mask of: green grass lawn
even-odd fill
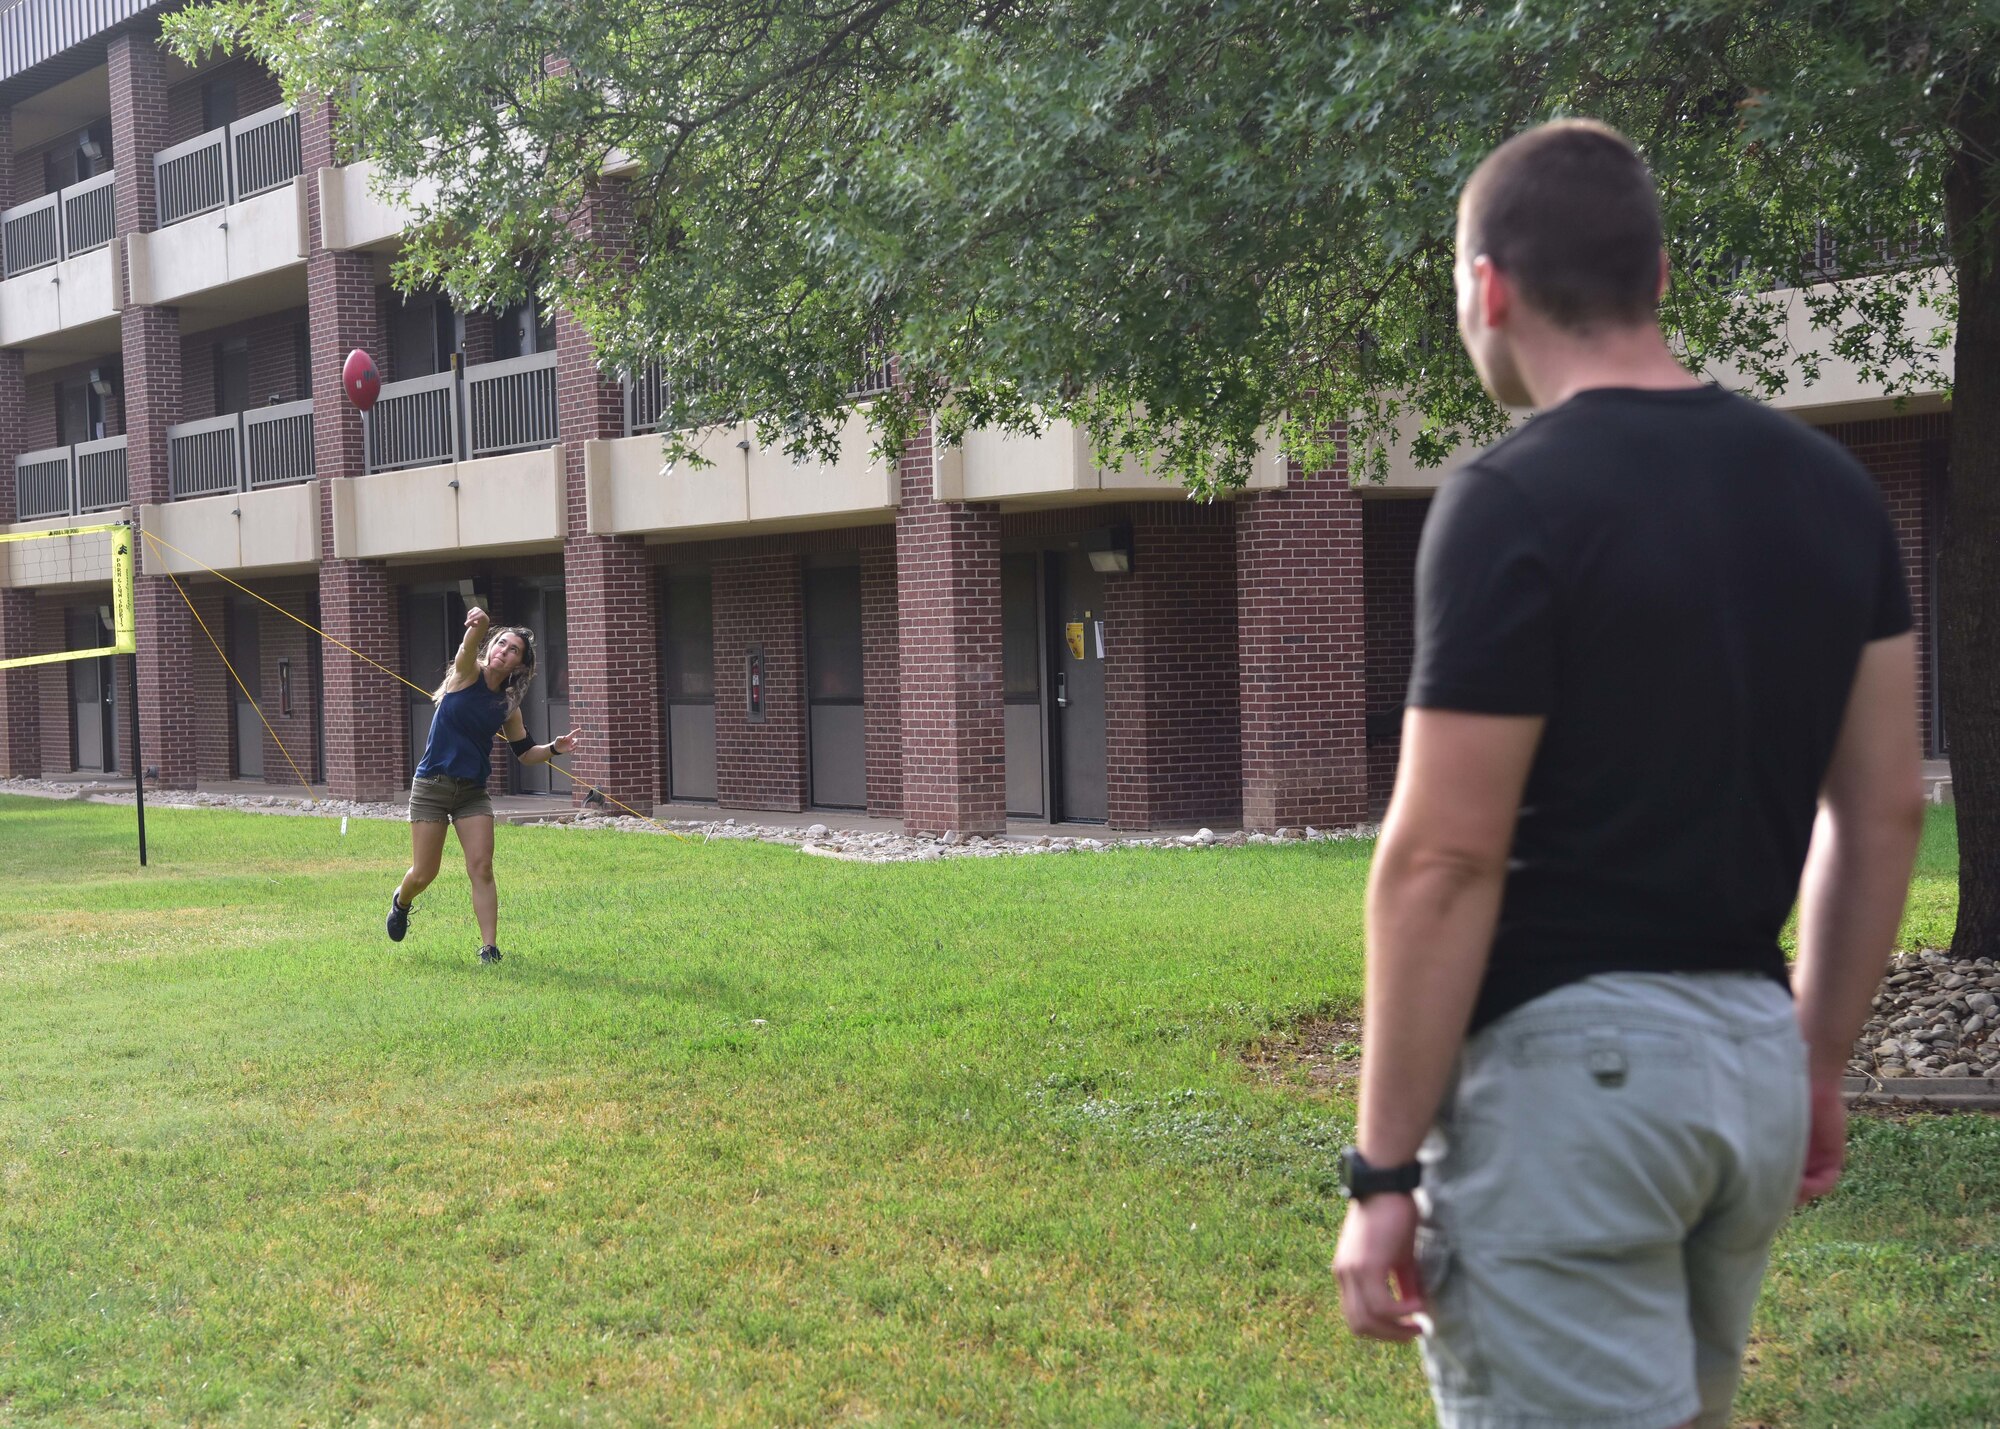
[[[1330,1160],[1351,1129],[1351,1106],[1258,1081],[1239,1065],[1241,1046],[1302,1012],[1358,1002],[1366,843],[855,866],[770,847],[544,829],[500,831],[504,965],[482,969],[456,850],[399,948],[379,923],[408,844],[404,826],[189,811],[152,812],[153,868],[133,867],[129,809],[0,799],[0,1424],[1028,1422],[1424,1424],[1430,1418],[1414,1351],[1358,1345],[1343,1333],[1326,1267],[1339,1217]],[[2000,1421],[1994,1338],[2000,1142],[1994,1121],[1860,1123],[1847,1188],[1797,1218],[1776,1251],[1743,1412],[1774,1425],[1973,1425]],[[1911,930],[1930,943],[1949,934],[1953,861],[1947,816],[1934,824]]]

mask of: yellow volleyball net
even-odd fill
[[[101,523],[59,527],[35,531],[0,532],[0,586],[40,587],[50,585],[84,585],[109,582],[111,642],[82,648],[28,653],[0,659],[0,669],[64,662],[135,653],[134,530],[128,523]]]

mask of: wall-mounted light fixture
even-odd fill
[[[92,368],[89,373],[88,382],[91,389],[101,398],[107,398],[113,395],[116,387],[104,368]]]
[[[86,130],[78,138],[78,152],[85,158],[94,163],[103,157],[103,148]]]

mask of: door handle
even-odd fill
[[[1066,708],[1067,704],[1066,691],[1066,672],[1058,671],[1056,679],[1056,703],[1059,708]]]

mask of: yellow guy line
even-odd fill
[[[309,804],[317,798],[315,791],[262,711],[261,707],[231,663],[173,572],[168,571],[169,578],[238,687],[252,706],[264,728],[279,748],[306,790]]]
[[[156,545],[174,553],[189,561],[238,590],[248,595],[369,665],[393,677],[403,684],[423,695],[427,700],[431,699],[433,692],[417,685],[397,672],[365,655],[331,636],[308,621],[229,577],[149,530],[141,530],[145,539]],[[588,791],[597,794],[607,802],[616,806],[627,813],[651,825],[669,837],[684,841],[691,841],[689,836],[670,829],[649,816],[642,813],[575,775],[568,769],[555,765],[552,757],[548,762],[551,767]],[[87,529],[114,529],[107,527]]]

